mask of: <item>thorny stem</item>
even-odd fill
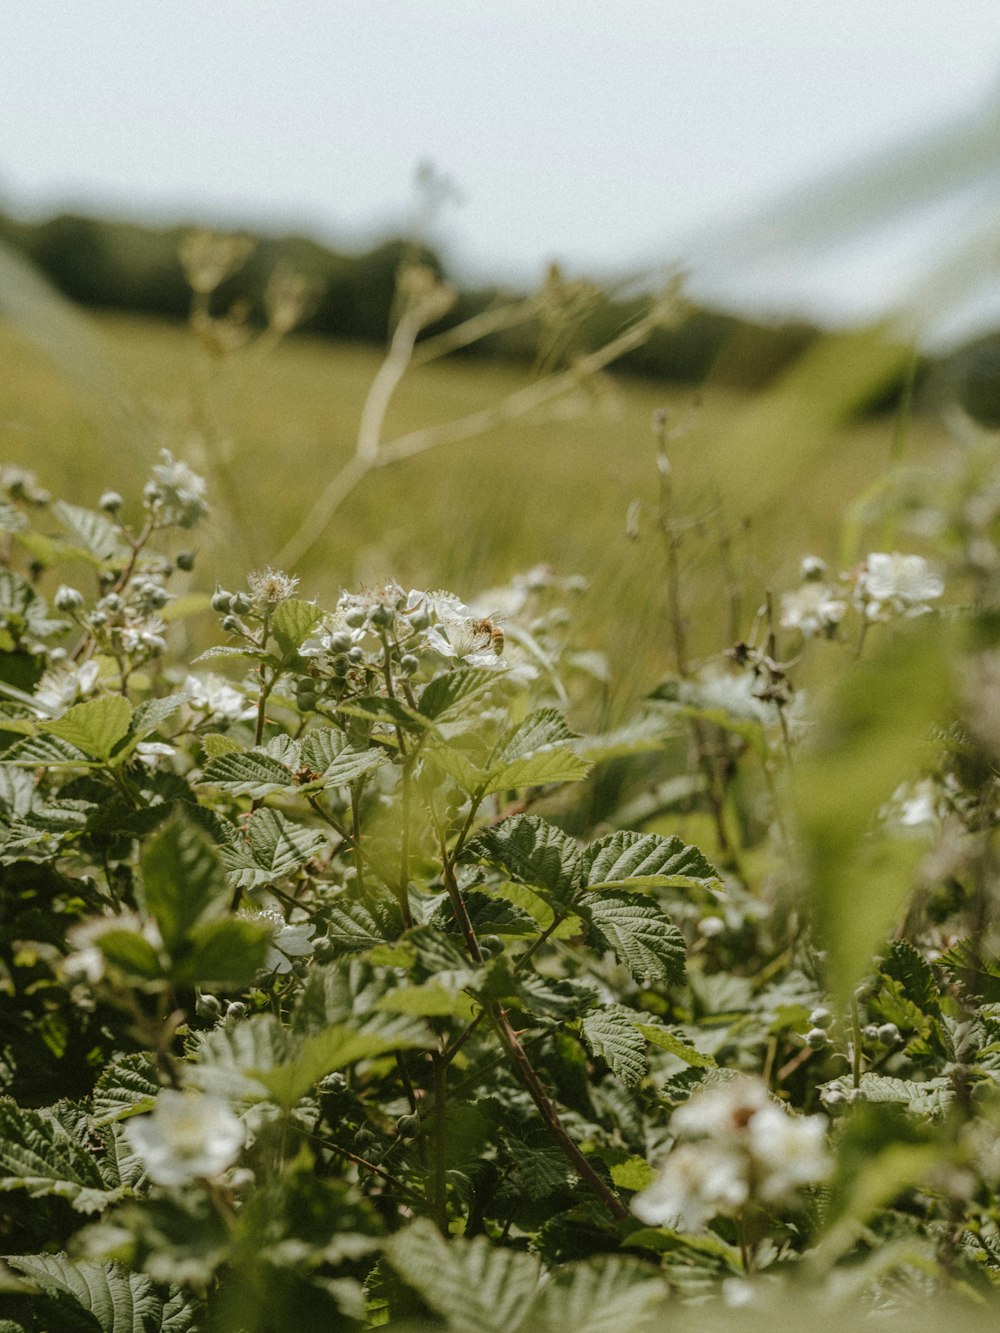
[[[447,1066],[439,1053],[433,1056],[434,1066],[434,1103],[433,1114],[434,1122],[433,1145],[433,1206],[435,1221],[441,1233],[447,1235],[447,1185],[445,1147],[446,1122]]]

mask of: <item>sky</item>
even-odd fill
[[[1000,97],[1000,2],[986,0],[665,0],[131,0],[34,0],[1,7],[0,30],[5,72],[0,88],[0,207],[33,217],[66,207],[160,221],[188,220],[306,232],[334,244],[359,246],[404,224],[412,213],[414,169],[427,160],[454,183],[460,201],[441,210],[432,236],[460,276],[529,284],[556,258],[573,270],[611,276],[671,261],[694,264],[706,292],[764,306],[849,318],[865,316],[915,282],[943,242],[996,206],[1000,177],[950,203],[927,186],[929,203],[851,249],[826,244],[822,254],[766,254],[751,276],[732,272],[734,223],[764,219],[774,200],[815,198],[825,211],[824,180],[892,147],[931,135]]]

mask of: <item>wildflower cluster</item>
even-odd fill
[[[678,1141],[660,1167],[655,1181],[632,1200],[632,1211],[646,1224],[667,1226],[684,1231],[698,1231],[716,1216],[736,1216],[752,1205],[767,1206],[792,1202],[803,1187],[820,1183],[828,1174],[833,1164],[827,1146],[827,1121],[825,1115],[794,1116],[775,1101],[761,1081],[737,1077],[726,1084],[697,1094],[673,1113],[670,1126]]]

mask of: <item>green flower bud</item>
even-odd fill
[[[218,587],[212,598],[211,603],[212,609],[221,614],[231,611],[233,598],[232,594]]]
[[[336,653],[347,653],[352,646],[353,642],[351,635],[343,631],[339,631],[331,635],[330,640],[330,650]]]
[[[102,494],[99,501],[99,508],[107,513],[114,514],[120,509],[124,502],[123,498],[117,491],[109,490]]]
[[[364,624],[365,618],[365,613],[361,608],[355,607],[348,610],[344,616],[344,620],[347,625],[352,628],[359,628]]]
[[[82,608],[85,600],[83,594],[76,589],[67,585],[61,585],[56,591],[53,601],[55,608],[59,611],[65,613],[72,613]]]
[[[178,552],[175,561],[177,568],[185,572],[190,572],[194,568],[196,557],[195,553],[190,551]]]
[[[419,662],[417,657],[412,654],[404,654],[400,660],[399,666],[401,671],[408,676],[412,676],[419,668]]]

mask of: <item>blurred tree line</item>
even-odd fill
[[[61,293],[81,305],[180,320],[188,317],[191,295],[178,254],[190,228],[163,228],[70,214],[31,224],[0,214],[0,239],[31,259]],[[446,278],[440,258],[430,250],[399,238],[387,239],[361,254],[340,253],[302,236],[258,237],[247,263],[220,287],[213,301],[220,309],[241,308],[250,321],[263,323],[266,284],[279,266],[303,275],[313,294],[300,331],[319,337],[384,343],[391,324],[397,275],[403,260],[418,260]],[[796,360],[821,334],[808,322],[758,323],[713,309],[691,307],[679,323],[659,330],[616,364],[618,371],[660,381],[695,385],[711,374],[715,382],[738,388],[760,388]],[[570,295],[551,341],[546,343],[544,301],[540,315],[496,330],[455,354],[550,365],[606,343],[647,308],[650,297],[619,299],[586,282],[562,283]],[[451,309],[422,335],[430,338],[524,294],[495,287],[458,288]]]

